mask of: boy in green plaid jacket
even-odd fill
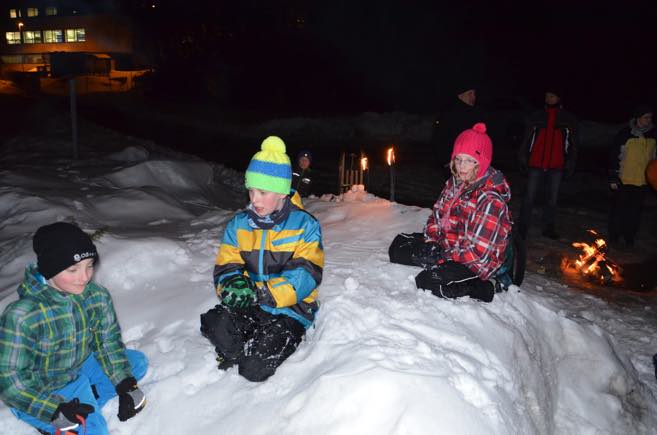
[[[99,409],[114,396],[119,395],[119,419],[123,421],[137,414],[145,404],[145,398],[136,381],[144,376],[148,365],[146,358],[141,352],[128,350],[124,346],[109,291],[91,280],[98,254],[90,237],[73,224],[56,223],[39,228],[32,240],[38,263],[26,267],[24,280],[17,289],[19,299],[8,306],[0,318],[0,397],[16,416],[46,434],[108,434],[107,425]]]

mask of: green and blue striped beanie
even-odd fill
[[[246,172],[246,180],[245,184],[247,189],[253,188],[287,195],[290,194],[292,174],[290,159],[286,153],[286,146],[282,139],[276,136],[269,136],[261,143],[261,151],[257,152],[252,158]]]

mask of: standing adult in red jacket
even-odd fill
[[[554,90],[548,90],[545,94],[545,108],[531,117],[528,121],[528,130],[519,154],[521,169],[527,170],[528,176],[527,189],[522,204],[519,221],[519,234],[526,239],[530,223],[532,208],[539,189],[543,184],[545,190],[545,202],[543,212],[542,235],[551,239],[557,239],[558,235],[555,228],[557,202],[561,181],[564,174],[570,175],[574,172],[576,157],[576,145],[575,134],[577,122],[574,115],[562,108],[559,92]]]

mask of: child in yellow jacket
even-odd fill
[[[265,381],[293,353],[305,334],[305,330],[312,325],[319,306],[317,289],[321,282],[324,262],[320,224],[313,216],[291,201],[290,196],[292,173],[284,142],[275,135],[263,140],[260,151],[253,156],[246,172],[246,186],[249,191],[250,204],[227,224],[214,269],[214,284],[221,303],[201,316],[201,331],[215,346],[220,369],[225,369],[237,364],[241,375],[252,381]]]

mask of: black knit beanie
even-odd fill
[[[33,239],[33,249],[37,256],[37,266],[39,271],[44,278],[49,279],[71,266],[85,259],[92,258],[98,261],[98,252],[90,237],[78,227],[72,224],[64,222],[59,222],[40,227],[36,232]]]

